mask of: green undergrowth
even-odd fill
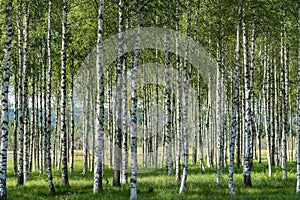
[[[222,176],[220,185],[216,183],[216,169],[207,169],[203,171],[199,169],[198,165],[190,165],[185,194],[179,194],[180,183],[176,183],[174,176],[168,176],[165,170],[161,169],[156,171],[138,174],[138,199],[167,199],[172,200],[189,199],[193,200],[204,199],[234,199],[232,200],[261,199],[265,200],[270,199],[299,199],[300,195],[296,194],[295,190],[296,186],[296,167],[295,163],[288,163],[288,179],[284,182],[281,177],[282,175],[280,167],[273,167],[273,176],[269,179],[267,171],[267,165],[265,161],[261,164],[255,162],[251,172],[253,188],[245,188],[243,184],[243,179],[242,168],[235,169],[234,182],[236,195],[233,197],[229,196],[228,183],[228,169],[226,166],[222,171]],[[105,168],[103,184],[103,191],[97,194],[93,194],[93,176],[92,172],[82,175],[82,164],[79,162],[76,163],[74,172],[69,174],[70,186],[64,188],[61,184],[61,172],[54,170],[53,174],[56,193],[50,194],[48,190],[47,180],[47,176],[39,174],[37,171],[29,174],[29,179],[24,186],[16,186],[17,176],[13,174],[12,165],[10,161],[7,176],[8,199],[61,199],[79,199],[77,200],[90,199],[117,200],[129,199],[130,184],[125,184],[120,187],[112,187],[112,182],[113,170]]]

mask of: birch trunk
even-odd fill
[[[177,120],[176,126],[177,124],[176,131],[176,141],[177,139],[176,146],[176,162],[175,160],[176,168],[176,173],[175,178],[177,183],[178,182],[180,181],[181,158],[182,134],[182,80],[181,76],[182,76],[181,70],[181,66],[179,52],[179,4],[179,0],[176,0],[176,58],[177,78],[177,89],[176,94],[177,98],[176,111],[176,122]]]
[[[287,146],[288,122],[288,93],[289,69],[289,49],[288,44],[285,44],[284,51],[284,79],[283,102],[284,100],[282,107],[283,105],[283,123],[284,127],[282,131],[282,175],[282,179],[285,180],[287,179],[287,168],[286,164],[287,160]]]
[[[47,48],[44,48],[44,58],[42,71],[43,75],[43,106],[42,106],[44,110],[43,111],[43,121],[44,141],[44,146],[43,157],[44,167],[43,172],[46,173],[47,169],[47,133],[47,123],[46,125],[47,116],[46,112],[47,106],[47,72],[46,74],[47,68]]]
[[[189,4],[188,11],[187,26],[186,47],[184,57],[184,63],[183,72],[184,80],[183,101],[183,137],[184,145],[183,143],[184,159],[183,174],[182,176],[180,188],[179,193],[184,193],[186,185],[186,181],[188,172],[188,157],[189,153],[188,134],[188,92],[189,84],[188,69],[189,63],[188,58],[189,42],[188,38],[190,37],[191,21],[191,7]]]
[[[267,46],[265,45],[264,72],[264,107],[265,125],[266,141],[267,151],[268,171],[268,176],[271,177],[272,175],[271,153],[271,137],[270,131],[271,133],[270,126],[270,95],[269,97],[270,89],[270,81],[269,83],[270,77],[270,72],[269,74],[270,67],[269,58],[267,50]]]
[[[242,24],[243,36],[243,44],[244,64],[244,70],[245,100],[245,105],[244,110],[245,108],[244,119],[244,134],[245,138],[244,153],[244,184],[247,188],[252,186],[251,179],[251,173],[250,164],[251,160],[250,156],[251,145],[250,147],[251,137],[251,104],[250,87],[249,80],[248,59],[248,44],[247,35],[246,24],[245,19],[246,21],[245,14],[245,8],[244,6],[242,10],[243,18]]]
[[[95,161],[94,174],[94,178],[93,193],[97,193],[102,190],[102,181],[103,165],[103,161],[102,157],[103,151],[102,147],[103,147],[104,124],[104,81],[103,50],[103,18],[104,4],[104,0],[99,0],[98,17],[98,21],[97,44],[97,59],[96,63],[97,77],[97,91],[98,89],[97,98],[97,112],[96,127],[95,140],[96,138],[95,145]]]
[[[17,141],[18,143],[18,129],[19,119],[18,121],[19,113],[18,111],[19,107],[19,83],[18,78],[19,80],[18,71],[18,66],[19,68],[18,64],[15,68],[14,72],[15,76],[14,83],[14,102],[15,100],[14,109],[14,128],[13,132],[14,132],[13,154],[14,170],[14,175],[16,175],[18,170],[17,150],[18,146]]]
[[[240,22],[241,6],[239,5],[238,17],[237,26],[236,47],[236,48],[235,69],[234,74],[235,79],[234,88],[233,109],[232,107],[232,130],[230,144],[230,148],[229,175],[228,181],[229,187],[229,191],[230,195],[235,195],[233,179],[234,171],[234,163],[235,143],[237,130],[238,126],[237,119],[237,115],[239,104],[239,94],[240,74]]]
[[[143,104],[142,109],[142,133],[143,131],[142,140],[142,156],[143,158],[142,163],[143,167],[146,167],[147,165],[147,157],[148,159],[147,150],[148,145],[147,142],[148,138],[147,123],[147,108],[146,103],[147,99],[146,95],[147,96],[145,80],[145,68],[142,68],[141,77],[142,75],[142,100]]]
[[[255,27],[256,14],[254,9],[253,13],[254,15],[254,19],[252,20],[251,35],[251,41],[250,54],[249,79],[250,95],[250,99],[251,107],[250,105],[251,124],[251,145],[250,143],[251,149],[250,157],[251,161],[251,167],[253,164],[254,150],[256,134],[254,112],[254,106],[255,108],[254,99],[254,65],[255,57],[254,59],[255,53]]]
[[[21,125],[21,123],[19,119],[22,115],[22,90],[22,78],[23,78],[22,74],[23,64],[22,59],[23,61],[22,54],[22,36],[21,31],[22,33],[20,14],[20,5],[18,5],[16,9],[17,11],[16,18],[18,41],[18,67],[16,71],[16,75],[18,72],[18,86],[17,84],[18,92],[18,103],[16,100],[15,104],[18,104],[18,108],[16,109],[16,113],[18,113],[18,117],[16,114],[15,116],[17,120],[14,120],[15,124],[15,126],[17,126],[17,121],[19,128],[15,127],[14,132],[14,138],[15,136],[14,145],[14,166],[15,174],[19,174],[23,172],[18,172],[18,166],[19,168],[18,160],[19,162],[18,155],[18,139],[20,142],[20,138],[18,136],[18,131],[20,135]]]
[[[62,38],[61,59],[61,139],[62,167],[62,185],[64,186],[68,186],[69,184],[67,160],[67,152],[68,154],[67,145],[67,129],[66,108],[67,108],[66,101],[66,78],[67,80],[66,73],[66,42],[67,10],[67,1],[63,0],[62,22]]]
[[[29,170],[31,171],[35,171],[35,161],[34,163],[35,155],[35,140],[36,134],[35,130],[36,124],[36,110],[35,103],[36,99],[35,98],[36,96],[35,91],[36,93],[36,88],[35,84],[36,76],[35,70],[31,68],[31,74],[32,72],[31,81],[31,85],[32,91],[31,95],[32,101],[31,100],[32,104],[31,102],[32,107],[31,116],[31,130],[30,147],[30,162]]]
[[[40,120],[39,127],[39,140],[40,152],[39,156],[40,170],[40,174],[42,174],[45,172],[43,167],[44,165],[43,161],[44,159],[43,155],[44,153],[44,149],[45,149],[43,141],[44,141],[44,134],[43,117],[43,82],[43,71],[42,67],[41,66],[40,73],[39,90],[40,90],[39,103],[39,122]],[[42,66],[42,62],[41,60],[40,65]]]
[[[125,64],[124,62],[123,73],[123,103],[122,101],[123,107],[123,120],[122,124],[123,128],[122,129],[123,133],[122,137],[122,153],[123,157],[122,162],[122,171],[121,182],[123,183],[127,183],[128,175],[128,108],[127,89],[128,82],[127,73],[127,65],[126,58],[124,58]]]
[[[89,158],[89,142],[90,124],[90,104],[91,90],[90,85],[91,87],[91,69],[87,69],[87,76],[86,78],[87,82],[87,86],[86,84],[87,90],[85,98],[84,96],[85,100],[86,107],[85,122],[84,141],[84,165],[83,174],[87,173],[88,172]]]
[[[22,108],[23,116],[23,125],[24,145],[23,149],[24,153],[23,157],[24,161],[23,166],[23,177],[24,183],[27,179],[29,162],[29,139],[28,124],[29,126],[28,119],[28,76],[29,72],[28,61],[28,36],[29,16],[29,2],[26,2],[26,7],[25,5],[26,14],[24,15],[23,24],[24,22],[23,37],[24,41],[23,46],[23,73],[24,77],[23,88],[23,110]]]
[[[119,20],[118,41],[118,53],[116,77],[116,108],[115,113],[116,111],[116,125],[115,129],[116,131],[114,149],[114,169],[113,186],[121,186],[120,181],[121,170],[122,154],[122,75],[123,53],[123,32],[122,34],[123,28],[123,1],[121,0],[119,2]]]
[[[141,1],[137,0],[137,8],[136,12],[137,16],[137,32],[135,45],[134,50],[134,59],[132,71],[132,80],[131,84],[132,90],[132,95],[131,116],[131,122],[130,126],[131,138],[131,165],[132,169],[130,181],[130,199],[132,200],[137,199],[137,176],[138,170],[137,149],[137,110],[136,112],[138,99],[137,94],[137,90],[138,68],[138,63],[139,53],[140,39],[142,18],[141,13]]]
[[[281,61],[281,78],[280,76],[281,84],[281,122],[282,126],[281,133],[281,162],[282,174],[282,178],[284,181],[287,177],[286,167],[287,153],[287,142],[286,140],[288,128],[287,125],[287,114],[288,110],[287,103],[287,93],[286,88],[289,86],[286,86],[286,77],[288,77],[287,73],[286,75],[287,64],[286,53],[287,55],[286,48],[286,41],[285,43],[286,35],[286,31],[284,26],[281,35],[281,49],[280,53]]]
[[[298,125],[297,142],[296,152],[297,168],[297,179],[296,192],[299,193],[300,193],[300,3],[298,3],[299,8],[298,9]]]
[[[216,127],[217,131],[216,133],[218,137],[218,159],[217,176],[216,180],[217,184],[219,184],[221,180],[221,170],[223,165],[224,147],[224,133],[222,129],[222,122],[223,124],[222,115],[222,109],[221,104],[223,96],[222,95],[222,69],[221,63],[222,57],[221,59],[222,51],[222,40],[220,36],[218,43],[217,67],[217,82],[216,107]]]
[[[71,122],[70,139],[70,163],[69,167],[70,169],[70,173],[72,173],[74,168],[74,141],[75,125],[74,116],[75,118],[74,109],[74,72],[74,58],[72,55],[72,62],[71,66],[72,70],[71,79],[71,90],[70,94],[71,108]],[[94,111],[93,107],[92,105],[92,108]],[[93,116],[92,119],[94,119]],[[54,152],[53,155],[55,154]],[[55,164],[54,160],[53,161]],[[93,135],[94,137],[94,134]]]
[[[155,66],[156,85],[155,89],[156,95],[156,101],[155,99],[156,105],[156,118],[155,120],[156,124],[155,141],[155,152],[154,165],[154,169],[157,170],[158,166],[158,154],[159,138],[158,140],[159,132],[159,93],[158,76],[158,49],[156,46],[155,53],[156,68]],[[156,25],[157,23],[157,19],[158,17],[156,15]]]
[[[110,79],[107,84],[108,96],[108,145],[109,161],[108,165],[110,169],[113,165],[113,139],[114,135],[113,124],[113,115],[112,94],[112,79]],[[112,73],[110,69],[108,69],[108,77],[111,77],[112,75]]]
[[[53,182],[52,172],[51,153],[51,105],[52,107],[51,98],[51,94],[52,90],[51,86],[52,82],[52,64],[51,45],[51,1],[49,0],[48,20],[48,32],[47,39],[48,59],[48,79],[47,98],[47,107],[46,111],[47,117],[45,120],[46,124],[46,134],[45,132],[46,137],[45,138],[47,146],[46,150],[47,158],[48,178],[48,183],[49,191],[54,194],[55,190]]]
[[[165,87],[165,98],[164,96],[165,104],[165,128],[166,148],[166,165],[167,171],[169,176],[172,175],[172,155],[171,148],[172,144],[171,127],[171,93],[170,95],[171,90],[170,85],[170,81],[169,76],[170,78],[169,67],[170,63],[168,50],[169,52],[169,40],[170,42],[169,33],[167,32],[165,33],[164,50],[164,63],[165,61],[164,67]]]
[[[2,99],[1,104],[2,102],[1,124],[2,125],[1,130],[1,141],[0,148],[1,146],[0,163],[1,164],[0,171],[0,198],[6,199],[7,195],[6,183],[7,163],[8,138],[8,121],[9,123],[8,114],[8,94],[10,74],[10,70],[11,66],[10,59],[12,35],[12,19],[11,15],[12,11],[12,0],[8,0],[7,2],[6,9],[6,34],[5,38],[4,57],[4,67],[2,87]]]
[[[198,112],[198,130],[199,150],[200,168],[203,170],[205,170],[204,162],[203,143],[203,139],[202,122],[202,118],[201,101],[201,91],[200,76],[200,72],[198,72],[198,79],[197,90],[197,94]]]
[[[192,127],[193,136],[192,137],[192,164],[195,165],[197,161],[197,149],[198,137],[198,133],[196,129],[197,129],[197,123],[198,125],[197,118],[196,104],[197,102],[195,100],[195,96],[193,92],[191,97],[192,99],[192,111],[194,119],[193,120],[195,124]],[[194,88],[194,86],[191,87]]]

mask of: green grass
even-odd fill
[[[288,163],[288,180],[284,181],[281,180],[281,170],[278,166],[273,168],[273,177],[269,178],[267,174],[267,165],[265,161],[263,164],[255,163],[251,173],[253,188],[245,188],[243,185],[243,178],[242,169],[236,169],[234,179],[236,195],[233,197],[229,196],[228,183],[228,168],[223,168],[221,183],[219,184],[216,183],[216,169],[208,169],[204,171],[199,170],[198,165],[190,165],[185,194],[179,194],[179,190],[180,184],[175,182],[174,176],[167,176],[165,170],[159,170],[152,172],[142,173],[138,174],[138,199],[167,199],[173,200],[188,199],[192,200],[205,199],[230,199],[234,200],[257,199],[299,199],[300,195],[296,194],[295,190],[296,186],[296,167],[295,163]],[[61,184],[61,175],[60,171],[54,171],[54,182],[56,191],[55,195],[48,192],[47,175],[41,175],[37,172],[30,172],[29,179],[24,186],[16,186],[16,181],[17,177],[13,174],[11,161],[9,162],[7,178],[8,199],[31,199],[79,199],[77,200],[90,199],[117,200],[129,199],[129,184],[122,185],[122,187],[112,187],[112,182],[113,170],[106,167],[104,177],[109,180],[109,185],[103,179],[103,191],[97,194],[93,194],[93,174],[90,172],[85,175],[82,174],[82,161],[78,160],[75,164],[75,170],[69,177],[70,183],[70,187],[63,187]]]

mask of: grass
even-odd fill
[[[251,173],[253,188],[245,188],[243,185],[243,178],[242,169],[235,169],[234,181],[236,194],[234,197],[229,196],[228,183],[228,168],[223,168],[221,183],[219,184],[216,183],[216,169],[208,169],[205,171],[200,170],[197,165],[190,165],[185,194],[179,194],[180,183],[176,183],[174,176],[167,176],[166,171],[162,169],[156,171],[143,173],[138,174],[138,199],[158,199],[175,200],[188,199],[192,200],[207,199],[228,199],[232,200],[261,199],[265,200],[272,199],[299,199],[300,197],[295,191],[296,185],[296,167],[295,163],[288,163],[288,180],[284,181],[281,178],[281,170],[278,166],[273,168],[273,175],[270,179],[267,174],[267,165],[265,160],[262,164],[255,163]],[[30,173],[29,179],[24,186],[16,186],[17,177],[13,173],[12,161],[9,161],[7,179],[8,199],[26,199],[30,200],[37,199],[75,199],[81,200],[85,199],[118,200],[129,199],[130,184],[125,184],[120,187],[112,187],[112,182],[113,170],[106,167],[104,177],[108,179],[109,185],[103,179],[103,191],[97,194],[93,194],[93,176],[92,171],[84,175],[81,173],[83,166],[81,158],[76,160],[74,173],[69,174],[70,186],[64,188],[61,184],[61,171],[54,171],[54,182],[56,191],[55,195],[48,192],[47,175],[40,175],[38,171]]]

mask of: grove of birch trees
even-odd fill
[[[274,167],[280,166],[283,180],[289,179],[288,162],[296,162],[297,174],[296,192],[300,194],[300,2],[295,0],[215,0],[172,0],[168,1],[122,0],[80,0],[49,0],[45,1],[31,0],[0,0],[0,44],[4,50],[0,52],[1,92],[0,198],[7,198],[6,178],[8,158],[12,160],[14,173],[17,178],[16,184],[20,187],[30,182],[31,173],[37,171],[41,174],[46,174],[50,193],[55,193],[56,186],[53,182],[53,171],[61,171],[61,186],[72,187],[69,181],[75,167],[76,153],[80,152],[82,174],[93,173],[93,193],[103,191],[103,182],[118,188],[130,183],[130,199],[138,199],[139,173],[162,169],[178,183],[178,192],[184,194],[189,188],[189,165],[196,165],[203,174],[208,169],[215,170],[216,183],[220,184],[222,172],[228,174],[228,194],[235,195],[234,179],[235,169],[243,168],[244,187],[252,187],[255,183],[250,176],[254,165],[266,161],[268,175],[271,179]],[[113,169],[112,183],[105,180],[105,171],[108,167]]]

